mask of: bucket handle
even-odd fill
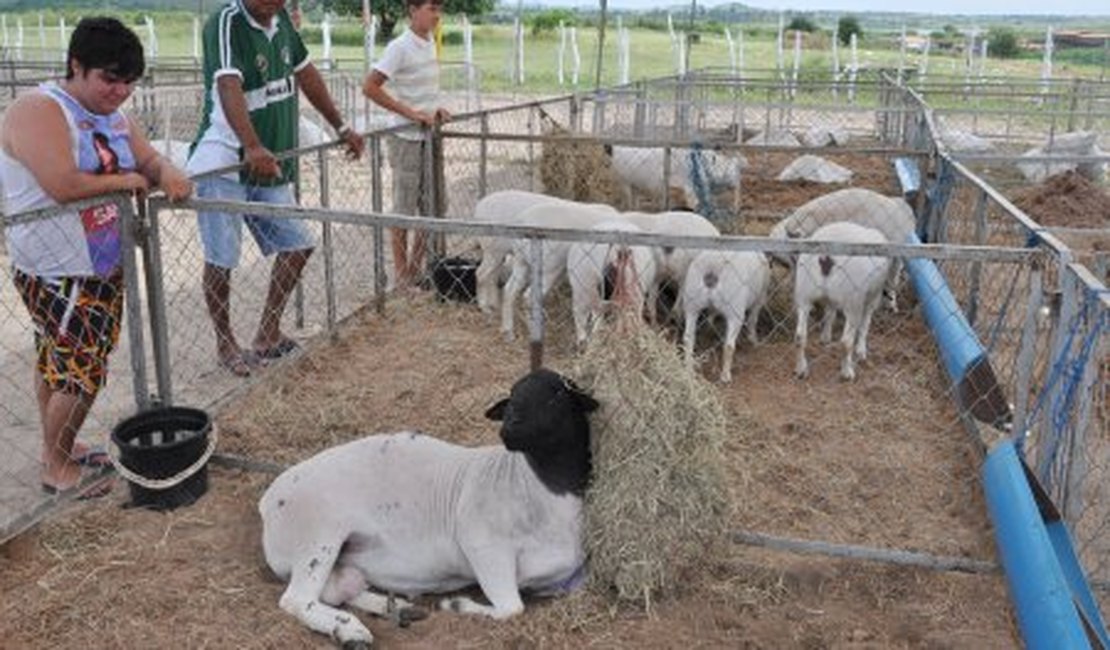
[[[217,439],[217,425],[213,422],[209,431],[207,447],[198,460],[173,476],[161,479],[151,479],[135,473],[123,465],[118,455],[118,451],[113,446],[109,446],[109,458],[117,473],[127,480],[144,488],[152,490],[163,490],[171,488],[183,482],[205,466],[215,450]]]

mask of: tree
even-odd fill
[[[794,16],[785,29],[788,31],[799,31],[809,33],[815,32],[818,29],[815,23],[809,18],[805,16]]]
[[[863,32],[858,19],[854,16],[849,15],[840,18],[838,22],[838,39],[842,45],[849,45],[853,34],[857,34],[857,39],[862,39]]]
[[[575,13],[568,9],[550,9],[539,12],[531,17],[532,35],[537,36],[544,32],[550,32],[555,30],[561,22],[568,26],[576,25]]]
[[[371,4],[372,12],[378,16],[380,20],[382,41],[387,41],[392,37],[396,24],[407,17],[407,10],[405,0],[372,0]],[[495,0],[444,0],[443,11],[447,14],[465,14],[471,16],[478,16],[492,11],[495,5]],[[362,0],[323,0],[322,4],[326,10],[330,10],[341,15],[361,15],[362,7]]]
[[[987,34],[988,52],[994,56],[1001,58],[1014,58],[1018,56],[1020,52],[1020,47],[1016,33],[1011,29],[1007,27],[991,27]]]

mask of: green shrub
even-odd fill
[[[817,25],[807,16],[794,16],[786,27],[786,31],[799,31],[809,33],[817,31],[818,29]]]
[[[992,27],[987,32],[988,53],[999,58],[1016,58],[1020,52],[1020,47],[1016,33],[1011,29],[1007,27]]]
[[[854,16],[849,15],[840,18],[838,22],[838,39],[842,45],[850,45],[852,33],[857,35],[857,41],[862,41],[863,36],[863,32],[858,19]]]

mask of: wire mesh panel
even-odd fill
[[[1072,264],[1060,276],[1060,294],[1047,304],[1039,316],[1050,345],[1038,355],[1026,416],[1018,429],[1021,447],[1038,479],[1052,497],[1071,527],[1081,560],[1093,580],[1105,581],[1110,574],[1106,533],[1110,525],[1110,509],[1107,505],[1107,480],[1110,463],[1108,440],[1106,388],[1107,378],[1106,356],[1108,312],[1105,286],[1084,267]]]
[[[113,261],[109,248],[93,248],[84,256],[97,273],[79,267],[87,244],[78,209],[89,219],[104,219],[114,212],[127,229],[134,210],[129,200],[102,199],[5,218],[0,286],[0,405],[0,529],[6,537],[32,522],[30,515],[48,505],[54,494],[77,483],[87,485],[93,473],[57,478],[61,459],[66,458],[87,465],[107,462],[103,455],[110,430],[121,419],[147,401],[142,349],[141,306],[136,302],[123,309],[124,294],[137,288],[133,245],[126,235],[117,245],[123,262]],[[70,450],[65,431],[73,431],[79,442]]]

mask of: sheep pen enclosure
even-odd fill
[[[702,150],[745,161],[734,184],[691,182],[696,201],[726,235],[719,247],[768,253],[845,250],[772,242],[761,236],[791,209],[844,185],[778,178],[802,154],[818,155],[852,172],[850,185],[893,196],[903,192],[892,161],[907,158],[926,168],[932,153],[926,116],[910,94],[878,81],[850,99],[828,87],[741,87],[711,76],[683,85],[675,80],[464,115],[441,134],[446,219],[431,221],[382,215],[392,193],[383,135],[369,139],[369,164],[347,162],[331,146],[302,152],[301,208],[271,212],[308,219],[320,241],[286,325],[306,349],[241,381],[218,370],[197,276],[201,261],[193,214],[203,200],[179,208],[155,203],[149,216],[153,246],[140,259],[142,312],[151,336],[133,357],[148,364],[141,394],[211,409],[218,421],[220,456],[211,463],[209,493],[192,506],[164,514],[122,508],[125,489],[101,502],[69,506],[2,547],[0,627],[18,647],[65,645],[329,646],[277,607],[282,588],[262,562],[256,502],[276,470],[338,443],[373,432],[417,430],[464,445],[497,444],[496,426],[481,415],[530,365],[539,323],[544,365],[568,373],[577,365],[568,290],[558,288],[541,309],[522,305],[516,339],[507,343],[495,321],[469,304],[439,301],[429,292],[387,291],[387,226],[426,229],[441,252],[471,256],[474,239],[497,231],[467,222],[479,198],[500,189],[523,189],[647,210],[673,205],[671,194],[624,196],[608,184],[604,145],[663,150],[664,160],[685,157],[696,171]],[[497,623],[438,612],[408,628],[362,617],[385,647],[857,647],[1012,647],[1019,643],[978,476],[983,443],[999,432],[971,422],[959,406],[908,281],[902,286],[899,312],[879,308],[856,382],[839,381],[840,346],[810,343],[811,377],[795,379],[790,274],[776,269],[755,345],[739,343],[732,384],[705,384],[724,404],[728,436],[723,460],[731,505],[726,524],[735,543],[651,607],[621,605],[591,590],[553,601],[530,601],[523,616]],[[944,225],[926,250],[889,249],[937,264],[984,346],[1008,398],[1033,414],[1053,381],[1058,348],[1067,348],[1075,362],[1090,338],[1098,355],[1105,334],[1086,320],[1092,278],[1073,281],[1049,247],[1026,248],[1028,228],[975,177],[958,175],[943,210],[929,203]],[[1105,608],[1110,571],[1105,544],[1107,464],[1104,392],[1099,391],[1078,444],[1086,461],[1075,518],[1078,548]],[[232,317],[241,338],[253,327],[269,266],[250,253],[237,273]],[[22,387],[29,354],[22,341],[4,344],[5,405],[31,398]],[[697,339],[698,373],[715,379],[720,361],[720,322],[708,318]],[[105,430],[130,411],[125,399],[98,407],[90,421]],[[1027,444],[1033,460],[1045,459],[1053,427],[1038,427]],[[126,394],[128,362],[113,358],[113,383]],[[8,325],[19,337],[17,298],[4,294]],[[680,335],[671,322],[657,328],[680,355]],[[24,472],[5,495],[33,489],[35,477]],[[8,414],[26,430],[34,415],[13,406]],[[1042,296],[1058,290],[1075,299],[1056,305]],[[24,496],[11,498],[25,512],[41,507]],[[1104,391],[1104,370],[1097,370],[1092,390]]]

